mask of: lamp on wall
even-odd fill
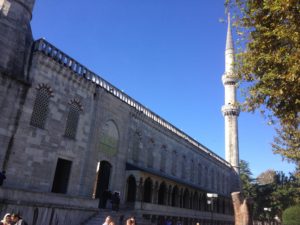
[[[218,194],[214,193],[208,193],[206,194],[207,198],[207,204],[210,205],[211,217],[211,222],[210,224],[212,225],[213,223],[213,208],[214,198],[215,200],[218,196]]]

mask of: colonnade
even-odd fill
[[[182,184],[175,183],[160,179],[156,179],[150,176],[146,177],[140,177],[137,182],[135,175],[130,175],[127,179],[127,189],[126,202],[133,202],[138,201],[148,203],[168,206],[208,212],[211,212],[223,214],[233,215],[233,211],[231,199],[225,196],[220,196],[213,201],[212,205],[208,205],[206,196],[207,192],[199,190],[195,187],[186,186]]]

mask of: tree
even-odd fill
[[[275,171],[270,169],[271,170],[268,170],[262,173],[257,177],[257,181],[260,185],[264,185],[274,183],[276,178],[276,173]]]
[[[259,110],[269,119],[268,124],[274,124],[278,135],[274,137],[272,146],[274,153],[282,154],[283,158],[293,162],[299,165],[300,158],[300,62],[300,1],[296,0],[225,0],[228,8],[234,15],[234,24],[236,27],[238,37],[236,42],[237,46],[236,63],[235,67],[237,75],[242,83],[245,83],[245,101],[242,106],[243,110],[251,112]]]
[[[300,220],[300,205],[296,205],[296,206],[291,207],[285,210],[283,214],[283,223],[286,225],[298,225]]]
[[[287,208],[300,202],[300,186],[296,177],[292,174],[286,175],[282,172],[271,170],[267,170],[259,175],[257,178],[256,194],[254,208],[254,218],[261,220],[265,219],[266,215],[264,208],[269,208],[272,210],[268,213],[271,218],[277,216],[281,217],[283,211]]]
[[[249,197],[253,198],[255,195],[255,191],[253,183],[254,179],[252,177],[252,173],[249,167],[249,163],[248,162],[244,160],[240,160],[240,165],[239,163],[240,169],[240,177],[242,185],[242,192],[244,196],[244,197],[249,198]]]
[[[296,204],[296,203],[300,203],[299,201],[300,195],[300,186],[298,182],[298,181],[293,174],[289,174],[289,176],[287,176],[282,172],[276,172],[275,178],[273,184],[273,188],[274,190],[271,195],[271,202],[272,207],[277,213],[277,215],[281,216],[283,211],[287,208]]]

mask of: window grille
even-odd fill
[[[65,136],[69,138],[74,139],[76,138],[77,129],[78,125],[79,117],[81,109],[81,107],[79,103],[74,101],[70,103],[69,113],[68,113],[66,125],[65,132]]]
[[[37,93],[33,108],[33,110],[30,123],[33,126],[44,129],[46,120],[47,119],[50,97],[52,97],[51,89],[48,87],[44,85],[42,85],[37,88]]]

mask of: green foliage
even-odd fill
[[[282,216],[282,212],[287,208],[300,202],[300,186],[299,181],[292,173],[287,176],[282,172],[276,172],[272,170],[268,170],[258,176],[258,183],[255,184],[255,188],[256,196],[254,200],[254,217],[259,220],[264,220],[267,216],[273,219],[276,215],[280,217]],[[265,212],[263,208],[269,208],[272,210],[269,212]]]
[[[283,225],[299,225],[300,221],[300,205],[295,205],[297,206],[293,206],[287,209],[283,212],[283,218],[282,216],[283,221]]]
[[[242,185],[242,191],[244,196],[248,198],[252,198],[254,203],[253,208],[253,216],[255,220],[263,221],[267,220],[272,219],[277,215],[280,219],[282,216],[282,212],[289,207],[300,203],[300,180],[293,174],[286,175],[282,172],[277,172],[270,169],[262,173],[258,176],[256,180],[252,178],[252,173],[249,166],[249,163],[241,159],[239,166],[240,166],[240,177]],[[265,211],[265,207],[271,210],[269,211]]]
[[[275,181],[276,177],[276,172],[273,170],[268,170],[262,173],[257,177],[257,181],[260,185],[264,185],[273,183]]]
[[[238,53],[237,51],[235,70],[241,81],[245,83],[245,101],[243,105],[243,110],[251,112],[259,110],[269,118],[269,124],[275,124],[277,135],[274,139],[272,146],[274,153],[282,154],[283,158],[296,163],[300,162],[300,62],[300,0],[226,0],[226,5],[233,14],[234,24],[236,27],[238,38],[236,42]]]
[[[253,183],[254,179],[252,177],[252,172],[250,171],[249,164],[247,161],[241,160],[239,165],[240,167],[240,177],[242,185],[242,190],[244,197],[250,198],[249,197],[253,198],[255,195],[255,191]]]

